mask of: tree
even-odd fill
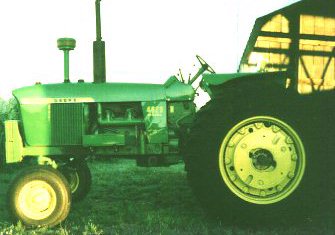
[[[5,154],[5,141],[4,122],[7,120],[13,120],[18,119],[18,110],[17,101],[13,98],[12,98],[8,101],[3,100],[5,99],[0,98],[0,166],[4,164]]]

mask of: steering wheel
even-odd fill
[[[207,71],[213,74],[215,73],[214,69],[210,66],[207,64],[207,62],[198,55],[196,55],[196,57],[201,65],[202,67],[203,68]]]

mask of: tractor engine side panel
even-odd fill
[[[142,102],[142,106],[144,115],[145,127],[145,131],[148,143],[153,144],[159,144],[168,143],[168,139],[167,118],[167,106],[166,101],[152,101],[148,102]]]
[[[24,134],[24,142],[29,146],[51,146],[51,125],[49,113],[50,108],[49,104],[20,104],[20,112],[22,121],[22,125]]]
[[[90,148],[99,155],[133,155],[162,154],[164,151],[164,146],[168,144],[167,116],[166,105],[166,101],[159,100],[157,101],[133,102],[115,102],[93,103],[84,104],[84,114],[83,127],[84,131],[83,138],[83,145]]]

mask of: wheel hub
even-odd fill
[[[258,170],[266,170],[270,168],[271,167],[275,167],[276,165],[276,163],[272,154],[269,150],[265,149],[257,149],[250,152],[249,155],[252,160],[252,163],[254,167]]]
[[[35,180],[26,184],[19,193],[18,200],[22,213],[27,217],[34,220],[42,220],[46,218],[52,214],[56,207],[56,194],[54,190],[51,185],[44,181],[39,180]]]
[[[257,116],[242,121],[233,127],[226,135],[221,145],[219,157],[219,166],[222,177],[225,183],[232,192],[244,200],[256,204],[271,204],[282,200],[289,196],[296,188],[299,184],[302,178],[305,167],[305,154],[303,145],[299,137],[293,129],[285,123],[272,117],[262,116]]]

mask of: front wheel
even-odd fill
[[[10,186],[8,194],[9,208],[11,213],[16,220],[22,221],[25,225],[34,227],[45,226],[54,226],[62,222],[67,216],[70,210],[71,198],[69,187],[67,182],[63,175],[56,170],[48,166],[34,166],[25,169],[16,177]]]

